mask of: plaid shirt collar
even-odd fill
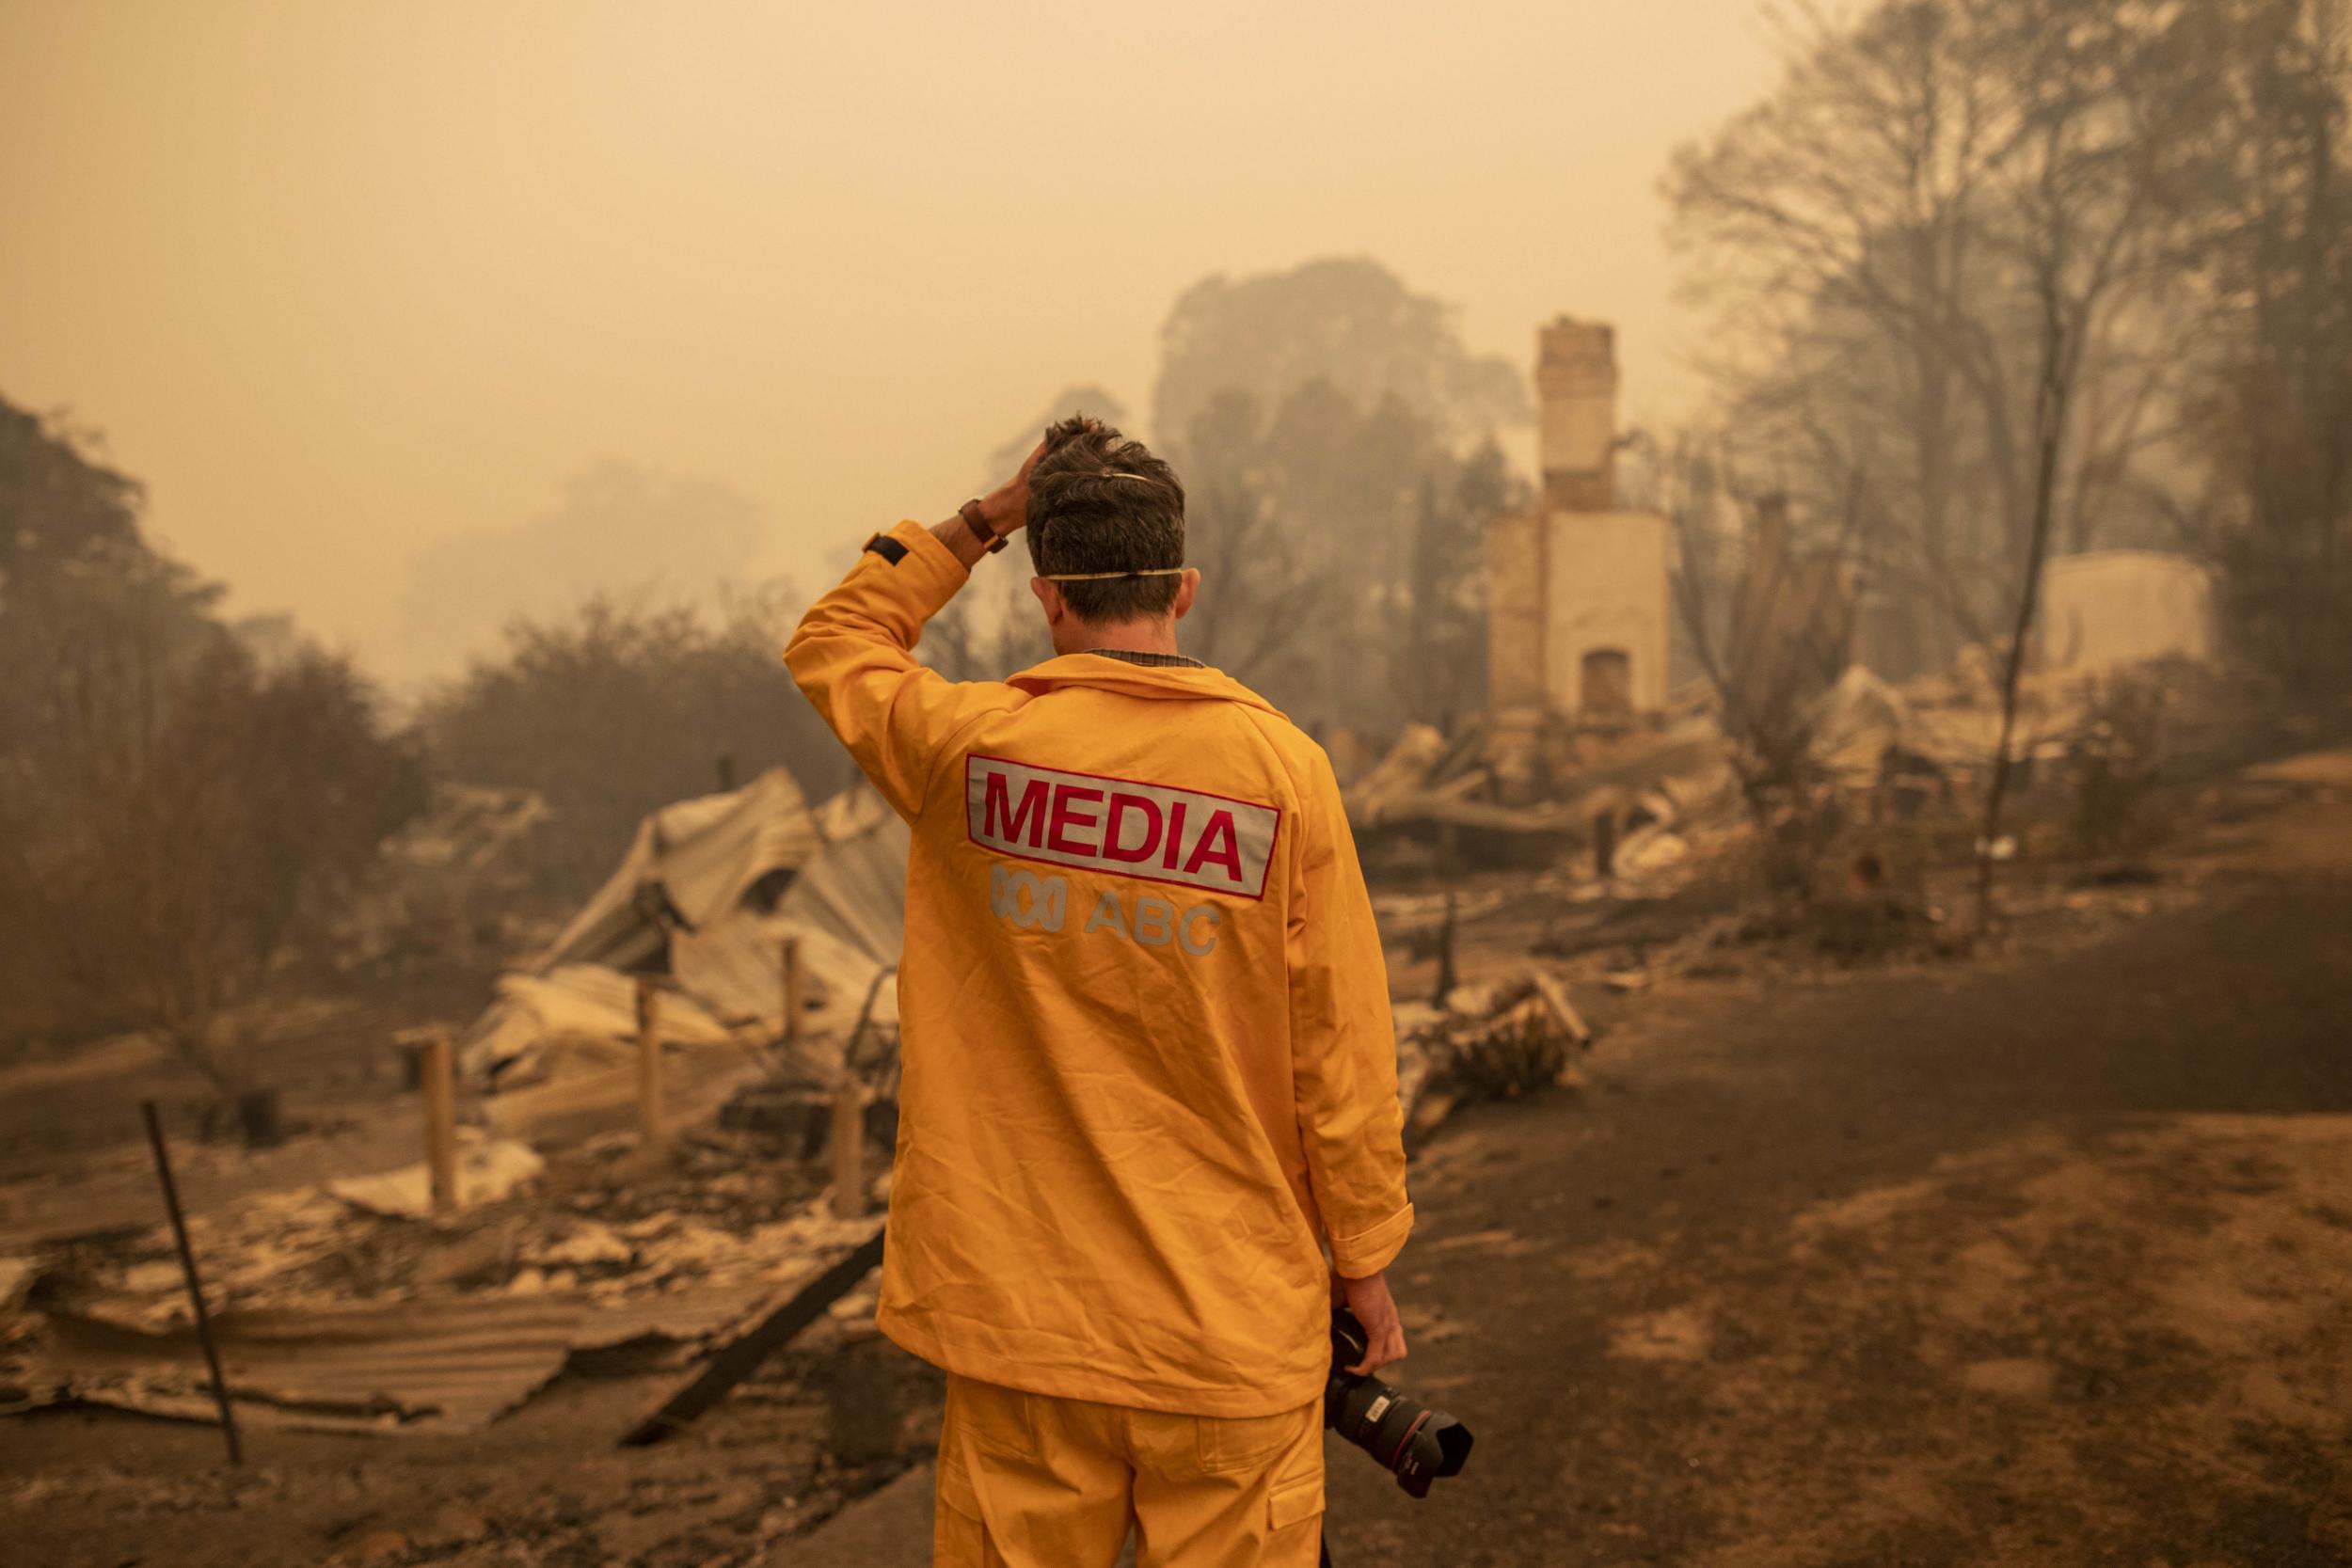
[[[1122,649],[1096,648],[1084,651],[1092,656],[1109,657],[1141,667],[1204,669],[1209,668],[1202,660],[1179,654],[1166,654]]]

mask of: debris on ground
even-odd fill
[[[516,1140],[485,1138],[476,1128],[458,1129],[455,1173],[457,1203],[468,1208],[499,1201],[539,1176],[546,1163],[529,1145]],[[419,1219],[429,1217],[433,1210],[429,1165],[423,1162],[375,1175],[334,1180],[326,1184],[329,1195],[352,1206],[380,1215]]]
[[[881,1218],[837,1218],[812,1171],[752,1160],[745,1144],[682,1138],[665,1167],[646,1168],[629,1139],[612,1139],[549,1164],[516,1145],[477,1144],[475,1152],[519,1179],[497,1199],[439,1217],[421,1202],[421,1171],[251,1197],[224,1213],[194,1215],[190,1226],[240,1419],[315,1430],[393,1432],[462,1430],[498,1417],[569,1366],[596,1372],[678,1366],[771,1315],[775,1305],[871,1242]],[[0,1342],[0,1386],[17,1388],[13,1410],[76,1402],[207,1419],[212,1407],[167,1226],[52,1243],[20,1266],[24,1324]]]
[[[1439,1003],[1401,1004],[1395,1010],[1400,1063],[1400,1088],[1410,1139],[1425,1138],[1459,1104],[1467,1101],[1513,1098],[1563,1083],[1577,1050],[1589,1049],[1595,1035],[1555,976],[1532,964],[1520,977],[1500,984],[1457,986]]]
[[[885,1105],[896,1090],[896,1022],[883,981],[897,962],[907,830],[871,791],[853,791],[812,810],[781,768],[741,789],[679,802],[647,817],[622,863],[533,964],[509,977],[463,1046],[468,1119],[455,1129],[455,1201],[437,1207],[427,1164],[350,1171],[201,1204],[190,1224],[231,1401],[256,1424],[348,1432],[446,1432],[475,1428],[516,1407],[564,1370],[641,1371],[685,1365],[718,1345],[738,1378],[751,1342],[774,1347],[871,1271],[881,1216],[840,1218],[803,1149],[721,1126],[720,1109],[748,1088],[860,1097]],[[209,1419],[211,1397],[167,1227],[143,1216],[139,1222],[36,1236],[0,1273],[0,1296],[11,1308],[0,1345],[0,1407],[17,1411],[76,1402]]]
[[[864,1240],[823,1270],[795,1282],[794,1288],[723,1345],[703,1369],[621,1438],[626,1445],[642,1446],[666,1439],[701,1416],[797,1335],[840,1301],[881,1264],[882,1242],[880,1220],[860,1223],[866,1232]]]
[[[1713,718],[1692,703],[1641,722],[1593,727],[1556,718],[1523,727],[1475,717],[1450,739],[1426,725],[1408,725],[1381,762],[1343,794],[1351,824],[1375,864],[1405,864],[1418,853],[1462,865],[1524,864],[1531,854],[1545,859],[1655,819],[1640,804],[1678,797],[1690,807],[1729,801],[1731,779],[1722,736]],[[1659,869],[1677,852],[1668,847],[1644,869]]]

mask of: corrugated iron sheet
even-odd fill
[[[214,1322],[226,1377],[240,1418],[261,1424],[335,1430],[474,1430],[523,1402],[561,1370],[588,1311],[576,1300],[496,1295],[307,1310],[231,1310]],[[51,1312],[42,1363],[63,1396],[167,1414],[186,1414],[180,1406],[205,1395],[202,1354],[192,1327],[149,1332],[68,1312]]]
[[[381,1433],[477,1430],[526,1401],[560,1373],[575,1352],[592,1354],[647,1339],[671,1339],[684,1349],[732,1337],[880,1230],[882,1218],[839,1224],[840,1244],[820,1244],[796,1266],[762,1278],[692,1282],[675,1291],[602,1301],[579,1292],[544,1295],[474,1294],[372,1305],[230,1310],[213,1320],[227,1379],[241,1423],[310,1430]],[[24,1398],[0,1404],[0,1415],[76,1400],[186,1419],[215,1419],[199,1342],[185,1324],[155,1331],[89,1312],[51,1308],[24,1383]]]

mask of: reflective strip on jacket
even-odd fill
[[[912,657],[922,626],[966,581],[966,568],[928,530],[909,521],[889,531],[803,620],[785,654],[795,680],[913,832],[899,1003],[903,1079],[878,1325],[909,1352],[962,1375],[1042,1394],[1205,1416],[1269,1416],[1316,1398],[1328,1372],[1328,1275],[1317,1238],[1350,1277],[1385,1268],[1410,1231],[1387,981],[1373,915],[1327,756],[1264,700],[1214,669],[1146,668],[1092,654],[1055,657],[1004,682],[950,683]]]

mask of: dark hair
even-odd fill
[[[1098,421],[1079,416],[1051,425],[1045,433],[1046,451],[1029,476],[1026,522],[1029,553],[1038,575],[1148,570],[1182,566],[1184,557],[1184,492],[1173,470],[1142,444]],[[1172,608],[1181,578],[1167,574],[1057,583],[1071,612],[1085,623],[1115,623],[1166,613]]]

